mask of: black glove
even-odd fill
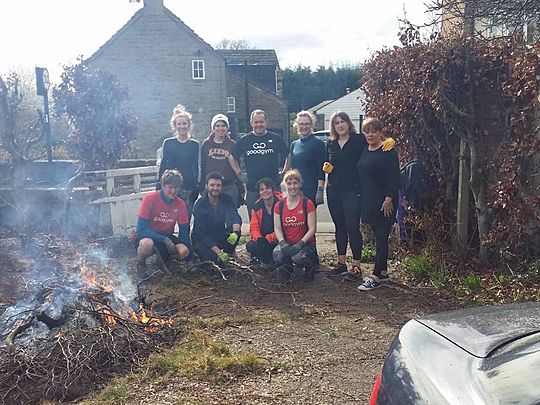
[[[289,254],[291,257],[296,255],[297,254],[302,250],[305,245],[305,241],[301,240],[300,241],[290,247],[289,252]]]
[[[284,240],[283,240],[279,242],[278,246],[280,246],[280,249],[283,254],[288,255],[289,255],[289,250],[291,249],[291,245],[287,242]]]

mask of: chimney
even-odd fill
[[[347,87],[345,90],[346,94],[349,94],[350,92],[350,88]]]
[[[148,13],[155,14],[163,12],[164,7],[163,0],[144,0],[144,10]]]

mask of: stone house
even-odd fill
[[[281,72],[275,50],[245,50],[239,51],[215,50],[163,5],[163,0],[144,0],[144,6],[115,34],[86,61],[89,66],[111,71],[129,91],[130,107],[139,120],[136,147],[137,157],[154,157],[164,138],[170,136],[169,120],[174,106],[182,103],[193,115],[193,133],[196,139],[203,139],[209,134],[211,117],[217,113],[227,113],[231,121],[231,132],[243,132],[249,129],[249,113],[256,108],[266,110],[269,120],[269,130],[285,135],[288,129],[287,112],[287,101],[282,97],[281,84]]]

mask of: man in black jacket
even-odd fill
[[[193,213],[194,223],[192,233],[192,239],[193,247],[200,260],[210,260],[217,264],[222,265],[228,262],[230,255],[234,253],[237,244],[239,240],[242,220],[231,197],[221,193],[223,185],[223,176],[215,171],[207,175],[205,188],[206,186],[207,193],[196,201],[194,206]]]

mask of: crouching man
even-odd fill
[[[158,250],[164,260],[173,257],[183,259],[188,257],[190,253],[189,226],[189,221],[186,204],[181,198],[177,197],[178,192],[182,184],[182,176],[178,170],[166,170],[163,174],[161,180],[161,189],[147,194],[144,198],[137,214],[138,218],[136,233],[137,255],[137,271],[139,275],[145,274],[146,266],[146,258],[153,254],[154,248]],[[178,237],[173,234],[177,223],[179,228]]]
[[[223,265],[229,261],[229,258],[234,252],[239,240],[242,220],[231,197],[222,193],[223,181],[223,177],[220,173],[212,172],[207,175],[205,185],[207,193],[196,201],[194,206],[193,213],[194,222],[193,226],[192,235],[193,247],[200,260],[210,260],[219,265]]]

